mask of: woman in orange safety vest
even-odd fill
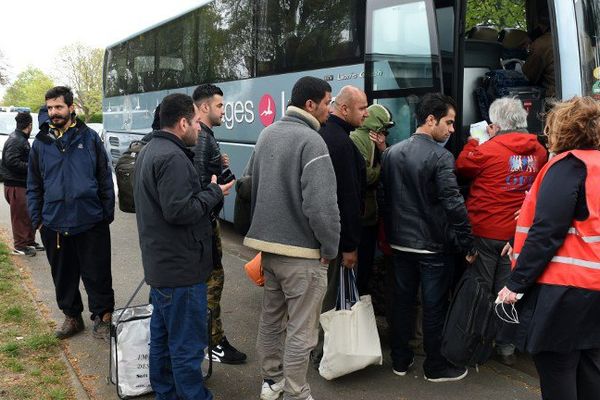
[[[539,375],[543,400],[595,400],[600,398],[600,103],[589,97],[576,97],[569,101],[556,104],[547,117],[545,132],[548,137],[550,151],[556,154],[540,172],[522,206],[517,223],[513,252],[513,270],[506,286],[497,294],[504,303],[513,304],[524,294],[517,307],[519,323],[513,340],[518,349],[531,353]]]

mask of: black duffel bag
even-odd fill
[[[474,275],[467,270],[456,287],[455,294],[447,314],[443,332],[441,351],[442,355],[450,362],[459,367],[476,366],[485,363],[491,356],[498,327],[498,320],[495,314],[495,296],[486,282],[480,277]]]

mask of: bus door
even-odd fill
[[[442,92],[441,61],[435,12],[433,0],[367,0],[365,51],[365,90],[370,102],[382,104],[390,110],[396,125],[390,132],[388,139],[389,144],[393,144],[409,137],[415,130],[414,109],[419,97],[430,92]]]

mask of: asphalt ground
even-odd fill
[[[332,381],[327,381],[319,376],[316,370],[309,366],[308,378],[314,398],[318,400],[327,399],[365,400],[380,399],[400,400],[433,399],[456,400],[527,400],[540,399],[539,384],[530,360],[527,356],[520,355],[516,367],[507,367],[492,360],[480,367],[478,371],[470,368],[468,377],[461,381],[448,383],[433,383],[424,381],[421,367],[423,360],[422,354],[417,356],[415,365],[405,377],[393,375],[386,331],[380,331],[384,355],[383,365],[370,367]],[[216,399],[231,400],[258,399],[261,385],[260,370],[256,360],[255,347],[262,292],[246,276],[242,266],[256,253],[242,245],[242,237],[236,234],[229,223],[222,224],[224,254],[225,286],[222,302],[222,317],[227,337],[232,344],[249,355],[246,364],[234,366],[214,363],[212,377],[206,382]],[[91,399],[118,399],[115,386],[108,382],[109,344],[92,337],[89,313],[85,311],[86,328],[84,332],[63,342],[63,347],[72,367]],[[117,307],[123,307],[143,276],[135,215],[123,213],[117,210],[114,222],[111,226],[112,246],[112,273]],[[47,312],[47,316],[55,325],[61,325],[63,318],[62,313],[57,309],[49,266],[44,252],[34,257],[19,258],[21,264],[30,270],[38,305]],[[0,203],[0,229],[12,240],[8,206],[3,199]],[[148,297],[148,287],[144,286],[132,304],[146,304]],[[87,309],[87,298],[85,290],[81,285],[82,296]],[[154,396],[146,396],[142,399],[150,399]],[[88,398],[80,394],[81,399]]]

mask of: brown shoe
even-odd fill
[[[109,339],[111,321],[112,317],[112,313],[105,313],[101,319],[98,315],[94,318],[93,335],[95,338],[102,339],[108,341]]]
[[[75,317],[66,316],[61,328],[55,332],[55,336],[59,339],[65,339],[70,337],[84,330],[84,323],[80,314],[79,316]]]

